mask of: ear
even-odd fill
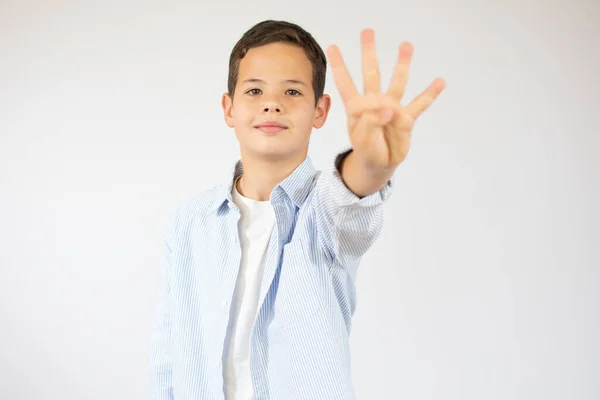
[[[228,127],[233,128],[234,126],[233,117],[232,115],[233,101],[232,97],[227,93],[224,93],[222,97],[222,101],[221,103],[224,115],[224,119]]]
[[[325,94],[318,100],[315,111],[315,115],[313,123],[313,127],[317,129],[321,128],[325,124],[331,104],[331,99],[329,95]]]

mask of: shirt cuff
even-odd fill
[[[342,178],[339,167],[344,158],[352,152],[352,147],[337,154],[331,167],[331,171],[329,175],[330,179],[330,192],[334,197],[334,202],[340,206],[347,206],[370,207],[382,204],[391,196],[394,185],[395,177],[395,173],[379,191],[365,197],[361,198],[356,195],[347,187]]]

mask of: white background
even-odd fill
[[[412,99],[438,75],[446,79],[448,88],[416,125],[411,153],[398,172],[396,191],[387,206],[384,233],[364,259],[358,277],[358,306],[352,334],[353,373],[358,399],[507,400],[600,399],[600,328],[599,175],[600,5],[595,1],[379,1],[217,2],[118,1],[0,1],[0,399],[146,399],[149,326],[154,307],[162,249],[161,236],[172,213],[184,200],[225,179],[239,153],[235,136],[223,121],[219,98],[226,89],[228,55],[236,41],[252,24],[271,18],[297,22],[313,34],[323,48],[338,43],[356,81],[361,86],[359,32],[367,26],[376,29],[383,84],[387,87],[400,41],[412,41],[415,51],[406,100]],[[310,155],[321,170],[348,143],[343,108],[329,71],[326,90],[334,99],[326,127],[313,132]]]

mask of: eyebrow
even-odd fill
[[[300,80],[292,79],[286,79],[288,80],[283,80],[282,83],[288,83],[302,85],[308,87],[308,85],[304,82]],[[251,78],[243,81],[242,83],[258,83],[267,84],[264,80],[256,78]]]

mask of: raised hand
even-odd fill
[[[355,86],[345,65],[339,49],[336,45],[330,46],[327,51],[335,82],[344,104],[348,118],[348,131],[355,159],[363,168],[373,171],[395,169],[407,156],[410,146],[412,129],[418,117],[434,102],[445,86],[444,80],[439,78],[434,80],[426,90],[405,106],[400,105],[405,90],[413,49],[411,44],[406,42],[400,45],[396,64],[388,90],[384,93],[381,89],[379,68],[375,47],[375,33],[371,28],[361,31],[362,67],[364,86],[364,94],[360,94]]]

